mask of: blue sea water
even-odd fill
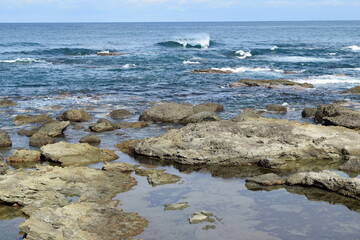
[[[264,109],[267,104],[282,104],[288,107],[289,113],[277,117],[302,121],[300,112],[304,108],[346,99],[353,108],[359,107],[360,96],[338,94],[341,90],[360,85],[360,21],[323,22],[231,22],[197,23],[84,23],[0,24],[0,99],[12,99],[19,105],[9,109],[0,109],[0,127],[10,133],[16,148],[28,148],[26,137],[17,136],[18,127],[14,126],[11,119],[18,114],[33,114],[46,113],[55,116],[67,108],[84,108],[97,118],[106,116],[110,109],[126,108],[135,113],[133,120],[145,109],[160,101],[199,103],[210,102],[222,103],[225,107],[222,118],[229,118],[239,113],[240,108],[249,107]],[[230,208],[220,210],[230,215],[228,221],[245,221],[248,235],[259,239],[330,239],[355,239],[360,228],[358,213],[341,206],[310,202],[299,197],[294,200],[292,195],[284,191],[260,194],[242,190],[242,195],[225,187],[224,194],[239,200],[247,206],[257,206],[264,214],[241,207],[237,214],[249,214],[248,218],[235,218],[236,205],[228,201]],[[285,89],[229,88],[230,83],[244,78],[259,79],[287,79],[299,82],[309,82],[316,86],[312,89]],[[127,133],[133,138],[158,135],[167,127],[155,125],[148,129]],[[140,237],[147,239],[170,239],[168,235],[151,225],[150,230]],[[192,69],[214,68],[232,70],[233,74],[192,74]],[[207,234],[200,234],[198,229],[176,229],[180,240],[183,232],[195,232],[188,239],[209,239]],[[123,137],[106,136],[101,146],[110,148]],[[272,197],[277,199],[286,209],[275,204],[270,208],[255,202],[264,199],[271,201]],[[129,210],[147,212],[151,222],[157,214],[137,206],[129,206]],[[151,197],[156,191],[137,187],[142,190],[131,194],[141,199],[148,190]],[[70,142],[78,141],[79,136],[70,130],[64,134]],[[330,217],[322,224],[303,221],[303,219]],[[281,227],[287,222],[285,218],[292,218],[293,225],[300,224],[287,230]],[[227,228],[216,227],[222,234],[234,228],[224,217]],[[124,53],[120,56],[97,56],[102,51]],[[338,216],[342,216],[340,225],[335,229],[330,226]],[[272,222],[271,226],[264,224],[254,224],[263,220]],[[216,196],[214,192],[212,204],[218,209]],[[188,185],[188,191],[193,192],[197,185]],[[221,180],[210,178],[205,181],[217,183]],[[301,207],[294,209],[293,202],[300,202]],[[63,109],[51,109],[55,105],[61,105]],[[225,181],[218,186],[227,186]],[[5,156],[10,152],[2,151]],[[169,224],[164,219],[163,224]]]

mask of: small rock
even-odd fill
[[[10,100],[4,99],[6,100],[1,100],[0,103],[0,107],[10,107],[15,106],[18,104]]]
[[[91,116],[85,111],[80,109],[72,109],[67,111],[66,111],[60,115],[57,119],[62,121],[79,122],[86,122],[91,120]]]
[[[135,128],[135,129],[147,127],[149,124],[143,121],[140,121],[136,122],[126,122],[116,123],[117,128],[122,128],[126,129],[131,128]]]
[[[12,146],[12,142],[7,132],[0,130],[0,148],[2,148],[11,147]]]
[[[109,117],[112,117],[110,118],[119,120],[124,119],[131,116],[133,114],[129,111],[124,109],[117,109],[119,110],[115,110],[109,113]]]
[[[357,157],[352,156],[348,161],[340,166],[339,169],[344,171],[355,172],[360,172],[360,159]]]
[[[119,162],[115,162],[113,163],[105,163],[102,168],[103,170],[108,171],[113,171],[129,173],[135,171],[137,168],[137,166],[134,166],[128,163]]]
[[[277,175],[273,173],[267,173],[269,174],[258,175],[260,176],[251,177],[246,179],[246,182],[254,183],[266,186],[281,185],[285,184],[286,179],[284,178],[282,178]]]
[[[89,127],[90,130],[94,132],[99,132],[112,131],[116,129],[113,123],[110,121],[106,119],[99,119],[96,124],[91,124]]]
[[[193,213],[193,215],[189,220],[190,224],[196,224],[198,223],[207,221],[208,222],[214,222],[215,220],[210,217],[214,215],[213,214],[209,212],[203,211],[199,212],[197,212]]]
[[[100,144],[101,141],[99,137],[93,134],[89,134],[81,138],[79,142],[82,143],[86,143],[93,144],[95,145]]]
[[[287,112],[287,108],[284,106],[272,104],[268,105],[267,104],[266,109],[267,111],[279,113],[285,113]]]
[[[164,205],[164,209],[165,211],[170,210],[182,210],[188,207],[189,207],[188,202],[179,202],[181,203],[170,204],[166,204]]]
[[[13,120],[16,125],[21,125],[39,123],[44,123],[53,121],[53,120],[49,115],[45,114],[42,114],[38,115],[31,116],[23,115],[19,115],[15,116]]]
[[[33,162],[40,161],[40,159],[41,153],[38,151],[22,149],[20,150],[15,150],[11,155],[6,158],[7,162]]]
[[[178,176],[171,174],[165,173],[165,170],[153,169],[136,169],[135,171],[137,175],[143,176],[147,176],[147,179],[150,185],[154,186],[168,184],[172,184],[177,182],[180,181],[181,178]]]
[[[302,113],[302,117],[305,118],[314,118],[315,116],[315,114],[317,110],[316,108],[307,108],[303,109]]]

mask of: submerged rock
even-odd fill
[[[230,87],[261,87],[270,88],[289,87],[297,87],[308,88],[312,88],[314,87],[312,84],[308,83],[300,83],[287,80],[278,79],[270,80],[260,80],[248,79],[245,79],[229,84]]]
[[[17,105],[18,104],[10,100],[4,99],[6,100],[1,100],[0,103],[0,107],[12,107]]]
[[[113,163],[105,163],[102,169],[106,171],[116,171],[120,172],[129,173],[135,171],[138,167],[139,166],[134,166],[128,163],[119,162],[115,162]]]
[[[45,114],[42,114],[38,115],[31,116],[23,115],[19,115],[15,116],[13,120],[16,125],[21,125],[39,123],[44,123],[53,121],[53,120],[49,115]]]
[[[22,149],[20,150],[16,150],[9,156],[5,159],[9,162],[33,162],[40,161],[40,159],[41,153],[38,151]]]
[[[205,211],[200,211],[202,212],[197,212],[193,213],[192,217],[190,218],[189,219],[190,224],[195,224],[203,222],[215,222],[215,219],[211,218],[213,215],[212,213]]]
[[[316,108],[306,108],[302,110],[302,117],[305,118],[314,118],[317,110]]]
[[[49,144],[45,146],[41,147],[42,154],[45,158],[55,162],[59,162],[63,165],[85,165],[93,163],[100,162],[111,161],[117,159],[118,157],[113,151],[105,149],[101,149],[90,145],[86,143],[71,144],[64,142],[60,142],[53,144]]]
[[[166,204],[164,205],[164,209],[165,211],[170,210],[182,210],[189,207],[188,202],[179,202],[181,203],[170,204]]]
[[[93,134],[89,134],[83,137],[78,141],[81,143],[86,143],[96,145],[100,144],[101,141],[99,137]]]
[[[166,173],[165,170],[153,169],[136,169],[135,171],[137,175],[143,176],[147,176],[147,179],[150,185],[154,186],[168,184],[172,184],[177,182],[180,181],[181,178],[178,176],[171,174]]]
[[[119,110],[114,110],[108,114],[110,118],[119,120],[127,118],[131,116],[133,114],[129,111],[124,109],[117,109]]]
[[[358,111],[337,105],[333,104],[329,105],[321,105],[317,107],[317,110],[315,116],[315,122],[325,125],[341,126],[352,129],[359,129],[360,127],[360,111]]]
[[[345,90],[339,93],[344,94],[360,94],[360,86],[355,86],[355,87]]]
[[[279,113],[285,113],[287,112],[287,108],[284,106],[280,105],[270,104],[271,105],[267,105],[266,108],[267,111]]]
[[[57,119],[62,121],[79,122],[86,122],[91,120],[92,119],[90,115],[85,111],[80,109],[73,109],[66,111],[60,115]]]
[[[192,70],[191,73],[198,73],[203,74],[201,73],[216,74],[230,74],[234,72],[230,70],[213,69],[194,69],[196,70]]]
[[[139,120],[146,121],[160,122],[164,122],[179,123],[185,119],[195,114],[198,114],[202,112],[215,112],[220,111],[223,109],[222,105],[210,103],[196,105],[194,106],[190,104],[184,103],[179,104],[175,103],[167,103],[155,106],[146,110],[140,115]],[[194,116],[194,119],[198,117],[196,116]]]
[[[0,148],[5,148],[10,147],[12,146],[12,142],[7,132],[0,130]]]
[[[250,118],[242,122],[237,122],[226,120],[200,123],[188,125],[180,129],[171,130],[159,137],[143,139],[136,143],[134,149],[137,154],[168,160],[178,163],[190,165],[208,164],[235,165],[240,165],[257,164],[260,160],[268,158],[276,160],[278,159],[287,161],[289,164],[305,160],[311,160],[318,161],[322,160],[334,162],[342,161],[344,154],[343,149],[347,148],[347,153],[351,156],[360,156],[360,150],[357,145],[360,140],[360,134],[355,131],[339,127],[335,127],[331,128],[317,125],[307,124],[301,124],[297,122],[278,119],[255,118]]]

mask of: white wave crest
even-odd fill
[[[0,60],[0,63],[47,63],[46,61],[32,58],[16,58],[18,59],[10,60]]]
[[[343,49],[347,50],[356,51],[360,51],[360,46],[354,45],[350,46],[348,46]]]
[[[336,53],[328,53],[324,55],[332,56],[336,56],[338,54]]]
[[[264,59],[273,61],[278,62],[296,62],[300,63],[315,62],[328,62],[339,61],[342,59],[328,58],[321,58],[313,57],[295,56],[285,56],[283,57],[277,57],[263,58],[264,61]]]
[[[316,85],[327,84],[347,83],[360,83],[360,79],[344,75],[324,75],[322,76],[313,77],[311,78],[298,80],[298,82],[306,82],[311,83]]]
[[[251,57],[252,56],[251,51],[246,51],[248,52],[241,50],[239,50],[235,52],[236,55],[240,55],[237,57],[240,59],[244,59],[248,57]]]
[[[262,68],[258,67],[254,68],[244,67],[240,67],[236,68],[212,68],[213,70],[217,70],[226,72],[229,71],[235,73],[252,72],[285,72],[282,70],[280,70],[268,68]]]
[[[136,64],[126,64],[121,67],[124,69],[126,69],[138,67],[137,66]]]
[[[272,51],[276,51],[274,50],[278,49],[278,46],[274,46],[269,49]]]
[[[182,45],[184,47],[191,46],[189,47],[194,47],[209,48],[210,44],[210,36],[207,34],[195,34],[193,35],[188,35],[182,38],[176,38],[176,40],[175,41]]]
[[[187,61],[183,61],[183,64],[200,64],[200,62],[196,61],[191,61],[185,60]]]

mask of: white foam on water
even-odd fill
[[[272,51],[276,51],[274,50],[278,49],[278,46],[274,46],[269,49]]]
[[[336,53],[328,53],[324,55],[332,56],[336,56],[338,54]]]
[[[18,59],[10,60],[0,60],[0,63],[49,63],[47,62],[46,61],[33,58],[16,58]]]
[[[283,73],[285,71],[281,70],[268,68],[262,68],[258,67],[254,68],[246,67],[239,67],[237,68],[212,68],[213,70],[228,71],[235,73],[252,72],[279,72]]]
[[[236,55],[240,55],[236,57],[240,58],[238,59],[244,59],[248,57],[251,57],[252,56],[251,51],[249,51],[239,50],[235,52]]]
[[[124,69],[136,68],[138,66],[135,64],[126,64],[121,67]]]
[[[307,79],[296,80],[299,82],[303,83],[305,82],[317,85],[325,84],[329,84],[348,83],[360,83],[360,78],[356,78],[348,76],[327,75],[322,75],[324,76],[311,77]]]
[[[174,41],[185,47],[189,46],[194,47],[200,46],[202,48],[209,48],[211,39],[209,35],[207,34],[192,34],[184,37],[180,37],[175,39]]]
[[[278,56],[279,57],[271,57],[264,60],[268,60],[278,62],[296,62],[300,63],[313,62],[326,62],[339,61],[342,59],[328,58],[319,58],[313,57],[295,56],[286,56],[282,57]]]
[[[360,46],[354,45],[350,46],[344,47],[345,50],[358,51],[360,51]]]
[[[187,61],[183,61],[183,64],[202,64],[200,62],[196,61],[191,61],[185,60]]]

